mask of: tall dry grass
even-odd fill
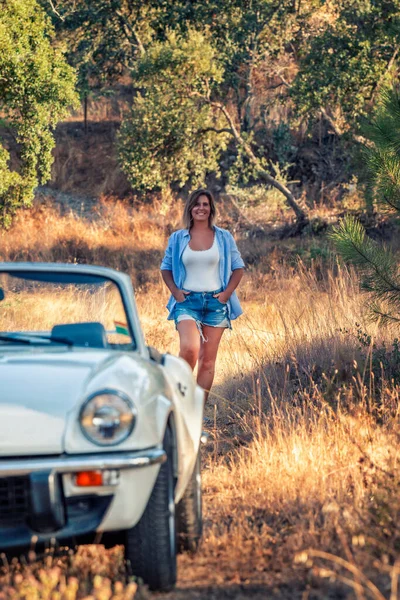
[[[205,527],[203,544],[197,556],[181,556],[178,589],[170,598],[246,597],[261,598],[397,598],[400,553],[399,446],[400,439],[398,390],[383,367],[378,378],[372,369],[373,343],[389,345],[396,333],[379,329],[367,321],[355,274],[330,259],[303,261],[296,259],[296,253],[307,257],[307,240],[278,242],[270,239],[241,236],[237,241],[249,265],[240,289],[245,314],[224,335],[220,349],[216,381],[206,411],[213,424],[209,429],[210,441],[203,457]],[[168,295],[157,272],[168,234],[179,225],[179,206],[166,197],[152,208],[105,202],[83,220],[72,213],[59,215],[55,209],[39,206],[33,214],[21,213],[13,229],[1,237],[1,259],[82,261],[100,263],[129,271],[136,285],[137,303],[148,342],[163,351],[178,351],[177,337],[172,323],[166,321],[165,305]],[[372,336],[372,344],[366,347],[360,340],[365,333]]]
[[[48,548],[42,560],[37,560],[33,552],[30,553],[29,562],[13,560],[9,563],[6,557],[2,556],[3,560],[3,568],[0,595],[1,599],[52,600],[73,600],[84,597],[88,599],[99,600],[143,600],[148,594],[143,594],[134,581],[126,584],[126,568],[123,555],[122,548],[118,547],[107,551],[101,551],[95,546],[80,546],[75,553],[66,547],[55,552],[53,548]]]

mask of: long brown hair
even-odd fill
[[[186,202],[183,215],[183,221],[184,225],[189,231],[193,224],[193,219],[191,213],[193,208],[196,204],[199,197],[204,195],[208,198],[210,206],[209,226],[211,227],[214,223],[216,215],[216,210],[215,201],[213,195],[210,191],[206,189],[201,188],[192,192],[190,196]]]

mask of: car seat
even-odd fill
[[[70,340],[73,345],[95,348],[107,348],[108,345],[105,328],[101,323],[97,322],[82,322],[84,323],[66,324],[55,325],[52,329],[51,333],[52,337],[64,338]]]

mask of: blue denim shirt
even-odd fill
[[[170,236],[165,254],[161,264],[161,270],[166,270],[171,271],[176,286],[181,290],[186,277],[186,272],[182,259],[182,255],[190,240],[190,233],[186,228],[175,232]],[[220,256],[219,271],[223,289],[227,287],[233,271],[242,268],[245,266],[233,237],[229,231],[214,226]],[[234,291],[228,301],[228,312],[230,319],[235,319],[243,313],[239,301]],[[169,312],[168,320],[172,318],[171,314],[176,303],[175,298],[171,295],[167,305]]]

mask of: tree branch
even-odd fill
[[[266,89],[267,91],[271,91],[283,86],[286,85],[282,80],[281,82],[275,85],[268,86]]]
[[[331,127],[335,134],[339,137],[340,137],[344,134],[343,133],[339,127],[337,125],[333,119],[322,106],[320,109],[322,115]]]
[[[64,21],[64,17],[57,11],[52,0],[48,0],[51,7],[54,13],[63,21]]]
[[[280,85],[284,85],[286,87],[290,89],[293,86],[287,82],[284,78],[283,76],[278,73],[275,75],[281,80],[281,84],[280,84],[277,86],[274,87],[279,87]]]
[[[218,129],[213,127],[207,127],[207,128],[199,130],[199,133],[204,134],[202,133],[213,132],[217,134],[228,133],[232,133],[231,129],[227,128]]]
[[[371,309],[374,314],[375,315],[381,319],[381,324],[390,323],[388,322],[400,323],[400,318],[394,316],[379,309],[375,306],[372,306]]]
[[[364,260],[366,268],[370,268],[387,286],[388,289],[384,292],[387,293],[393,292],[400,293],[400,287],[393,281],[388,278],[383,270],[369,257],[365,248],[364,249],[358,245],[354,241],[351,237],[351,235],[347,235],[347,239],[350,243],[353,248],[360,257]]]
[[[145,53],[145,49],[143,44],[134,26],[130,24],[123,13],[119,9],[115,13],[118,17],[122,26],[123,31],[127,39],[131,45],[136,46],[130,42],[132,37],[136,40],[136,45],[142,57]]]
[[[299,222],[307,222],[308,220],[305,212],[298,204],[293,195],[288,188],[273,177],[262,167],[259,160],[254,153],[249,144],[245,141],[236,127],[233,120],[226,107],[221,103],[209,101],[210,104],[222,112],[229,125],[232,134],[239,145],[244,149],[249,160],[255,167],[259,176],[265,180],[269,184],[279,190],[284,196],[288,204],[295,213],[296,217]]]
[[[308,218],[306,212],[301,208],[291,192],[288,188],[273,177],[265,170],[250,146],[241,135],[235,124],[233,119],[225,105],[219,102],[213,101],[199,92],[192,92],[187,95],[192,98],[197,97],[203,102],[222,112],[229,126],[229,131],[236,141],[244,150],[249,160],[254,166],[259,177],[263,179],[270,185],[274,187],[282,193],[286,199],[287,203],[294,212],[298,223],[301,226],[308,223]]]
[[[389,72],[393,65],[400,49],[400,45],[397,45],[395,48],[393,53],[387,65],[385,71],[381,75],[375,87],[372,92],[370,100],[368,103],[369,107],[373,105],[376,96],[379,91],[388,72]]]
[[[325,108],[321,107],[320,111],[322,115],[328,123],[334,132],[338,137],[342,136],[344,132],[339,128],[337,124],[334,120],[327,112]],[[357,142],[366,145],[371,145],[365,137],[353,133],[351,137]]]

